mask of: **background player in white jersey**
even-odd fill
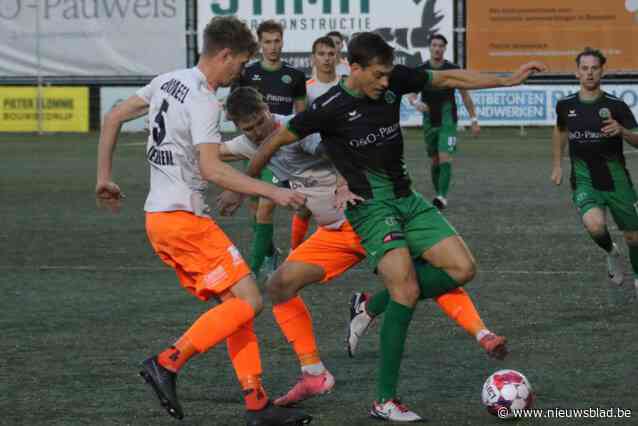
[[[326,36],[330,37],[333,41],[337,50],[337,62],[336,69],[337,75],[342,76],[346,76],[350,74],[350,67],[346,55],[343,54],[343,50],[345,38],[339,31],[333,31],[326,34]]]
[[[282,51],[284,43],[284,28],[279,22],[272,20],[265,20],[258,26],[257,32],[262,58],[246,67],[237,83],[239,87],[249,86],[255,88],[262,94],[272,113],[287,115],[305,110],[306,104],[306,77],[302,71],[294,68],[282,60]],[[251,207],[255,212],[254,230],[249,259],[249,265],[258,276],[263,265],[266,270],[266,275],[275,269],[279,261],[279,252],[275,247],[273,241],[274,227],[273,223],[274,205],[270,200],[262,198],[252,200]],[[260,176],[263,181],[278,184],[271,171],[267,167]]]
[[[219,124],[221,107],[215,96],[218,87],[229,86],[239,75],[244,65],[257,50],[256,42],[247,26],[234,17],[216,17],[205,27],[203,52],[196,67],[160,75],[109,113],[105,118],[99,144],[96,192],[99,202],[116,209],[121,201],[120,189],[112,180],[112,158],[121,124],[148,111],[151,127],[146,154],[150,169],[151,184],[145,206],[147,235],[158,256],[175,270],[182,286],[202,301],[215,297],[220,303],[200,316],[175,344],[143,362],[140,373],[153,388],[161,403],[172,416],[181,419],[184,415],[176,393],[176,374],[191,357],[207,350],[225,340],[246,404],[248,425],[272,425],[308,423],[312,418],[299,411],[284,410],[271,405],[261,383],[261,366],[258,343],[253,328],[253,318],[262,310],[262,298],[248,267],[237,249],[207,213],[203,195],[208,181],[245,194],[268,197],[280,205],[298,205],[304,202],[302,195],[245,176],[221,161]]]
[[[312,50],[312,59],[315,69],[314,76],[306,82],[306,88],[308,103],[309,106],[317,98],[325,93],[339,82],[341,77],[337,75],[336,69],[337,59],[337,51],[333,39],[327,36],[316,39],[313,43]],[[298,247],[303,241],[307,232],[312,214],[307,208],[302,208],[296,212],[293,216],[291,227],[291,249]]]
[[[327,283],[361,261],[366,255],[359,239],[347,220],[339,204],[360,198],[349,193],[346,186],[341,186],[337,201],[337,174],[333,165],[323,157],[318,135],[312,134],[294,144],[285,146],[270,159],[269,166],[277,176],[290,182],[292,187],[306,196],[306,205],[316,218],[319,228],[306,242],[293,251],[268,282],[268,291],[273,304],[273,313],[283,333],[292,345],[301,366],[302,377],[287,394],[275,400],[275,404],[288,405],[330,391],[334,385],[334,378],[322,363],[314,334],[311,316],[304,302],[298,294],[301,289],[312,283]],[[258,146],[291,118],[270,114],[260,95],[252,89],[242,88],[231,93],[226,103],[226,111],[244,134],[222,145],[220,151],[225,159],[252,158]],[[415,268],[422,286],[421,298],[433,298],[444,312],[475,338],[491,357],[503,358],[507,352],[504,339],[487,330],[467,293],[462,288],[446,289],[437,288],[420,279],[427,270],[426,262],[416,261]],[[360,336],[367,328],[372,318],[363,314],[350,324],[348,340],[349,354],[353,353]],[[222,213],[231,214],[238,206],[238,199],[226,191],[217,200]],[[389,301],[389,294],[385,289],[385,295],[374,299]]]

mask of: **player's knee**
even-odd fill
[[[277,270],[269,280],[266,287],[269,296],[273,304],[283,303],[296,295],[296,285],[294,278],[294,274],[289,273],[287,265],[285,263],[277,269]]]
[[[415,306],[419,299],[420,293],[420,289],[417,283],[412,281],[408,281],[393,292],[392,298],[399,303],[409,306]]]
[[[607,232],[607,228],[604,219],[600,218],[589,218],[584,224],[589,234],[593,237],[603,236]]]
[[[459,263],[457,270],[458,274],[456,280],[461,286],[469,282],[475,278],[477,271],[477,267],[475,261],[472,259],[467,259]]]

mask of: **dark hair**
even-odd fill
[[[598,59],[601,66],[605,65],[607,60],[606,58],[600,50],[589,47],[585,47],[583,51],[576,56],[576,62],[579,67],[581,59],[581,58],[585,56],[590,56],[594,57]]]
[[[361,32],[351,39],[348,45],[348,62],[351,64],[359,64],[363,69],[374,63],[386,65],[392,65],[394,60],[394,50],[379,34],[370,32]]]
[[[211,56],[223,49],[228,48],[234,53],[249,53],[252,57],[258,50],[258,45],[253,35],[247,25],[235,17],[229,16],[223,17],[213,17],[206,26],[203,33],[203,42],[202,55],[206,55]]]
[[[345,38],[339,31],[331,31],[326,34],[327,37],[331,37],[334,36],[340,38],[340,39],[342,42],[346,39]]]
[[[322,36],[324,37],[320,37],[313,42],[312,49],[312,51],[313,55],[316,51],[318,45],[320,44],[325,45],[331,48],[336,48],[334,41],[328,36]]]
[[[277,32],[283,37],[284,30],[282,25],[278,22],[274,20],[266,20],[259,24],[257,30],[257,34],[260,41],[263,33],[270,33]]]
[[[261,94],[255,88],[248,86],[243,87],[239,87],[232,91],[226,100],[225,105],[226,114],[229,119],[236,123],[250,118],[264,109],[268,108]]]
[[[446,45],[448,44],[446,37],[441,34],[434,34],[429,37],[429,42],[427,43],[431,45],[432,41],[437,39],[441,41]]]

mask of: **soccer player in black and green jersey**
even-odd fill
[[[423,125],[424,139],[428,155],[431,159],[431,177],[436,195],[432,202],[438,209],[444,209],[447,205],[447,198],[452,177],[452,157],[457,147],[457,126],[458,116],[454,88],[439,88],[425,87],[421,92],[421,101],[417,101],[417,96],[413,95],[409,97],[410,102],[423,114]],[[446,70],[461,69],[458,65],[444,59],[445,52],[447,47],[447,40],[442,34],[435,34],[430,37],[429,45],[430,59],[417,68],[425,70]],[[475,137],[479,135],[480,130],[474,104],[469,94],[466,90],[461,89],[460,92],[465,106],[470,116],[472,133]]]
[[[573,201],[581,216],[584,226],[596,244],[608,254],[607,261],[610,280],[618,286],[622,285],[624,277],[620,253],[616,245],[612,240],[606,225],[606,209],[608,208],[615,222],[622,231],[629,250],[629,256],[635,276],[638,276],[638,199],[625,164],[623,152],[623,140],[638,148],[638,125],[629,107],[621,100],[603,91],[600,86],[606,59],[600,51],[587,48],[576,57],[577,66],[576,75],[580,83],[580,92],[561,99],[556,106],[557,122],[553,135],[553,162],[552,181],[559,186],[562,180],[561,156],[568,143],[571,162],[571,181]],[[634,286],[638,292],[638,280],[634,279]]]
[[[545,68],[537,62],[524,65],[512,77],[502,78],[461,70],[425,72],[399,65],[393,66],[394,51],[377,33],[360,33],[350,41],[347,52],[352,74],[315,101],[309,109],[297,115],[268,142],[262,145],[246,172],[254,177],[277,149],[312,133],[319,132],[327,155],[347,182],[351,192],[364,200],[346,209],[347,218],[361,239],[371,267],[378,272],[390,294],[380,335],[381,345],[377,397],[370,413],[374,417],[394,421],[416,421],[422,418],[401,404],[397,397],[398,376],[408,327],[421,292],[416,277],[412,258],[428,261],[427,271],[421,274],[425,286],[435,286],[445,292],[464,284],[473,278],[476,268],[473,257],[463,240],[436,208],[411,189],[411,183],[403,159],[403,140],[399,123],[401,95],[419,91],[427,85],[468,89],[518,85],[535,71]]]
[[[286,116],[303,111],[306,106],[306,78],[303,72],[292,67],[282,60],[283,38],[284,29],[280,23],[272,20],[266,20],[256,28],[262,56],[261,60],[245,67],[237,85],[254,87],[261,93],[271,112],[277,114]],[[254,233],[250,252],[249,265],[255,274],[259,274],[261,267],[265,264],[268,273],[277,268],[278,260],[278,252],[273,243],[274,226],[273,221],[274,203],[268,199],[260,198],[257,205],[252,207],[255,211]],[[270,169],[265,168],[259,178],[267,183],[280,184],[277,180]]]

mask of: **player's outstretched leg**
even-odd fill
[[[141,375],[151,386],[157,395],[161,405],[166,409],[171,416],[181,419],[184,415],[177,398],[176,386],[177,374],[181,368],[189,359],[198,354],[206,351],[237,331],[243,324],[252,320],[255,315],[255,309],[250,303],[239,298],[231,298],[211,309],[199,317],[181,338],[172,346],[163,351],[158,355],[150,357],[142,363]]]
[[[293,405],[309,398],[330,392],[335,384],[335,379],[322,363],[317,346],[310,313],[302,299],[297,292],[306,285],[315,282],[321,281],[324,275],[323,270],[315,265],[308,264],[301,262],[291,262],[287,261],[277,270],[268,283],[268,289],[273,305],[273,314],[282,332],[293,348],[298,358],[301,369],[301,375],[294,386],[284,395],[274,401],[274,405],[285,406]]]
[[[607,266],[608,274],[610,281],[614,284],[619,286],[623,284],[624,276],[624,270],[621,253],[616,244],[612,242],[612,248],[607,254]]]
[[[489,356],[498,359],[504,359],[508,353],[505,337],[497,335],[486,328],[471,299],[465,290],[444,271],[418,259],[415,263],[415,268],[421,291],[420,299],[433,298],[445,314],[476,339],[479,344]],[[349,357],[354,357],[361,338],[365,333],[374,319],[384,312],[390,299],[388,290],[382,290],[371,296],[364,293],[355,293],[351,299],[351,317],[348,328],[347,345]]]

